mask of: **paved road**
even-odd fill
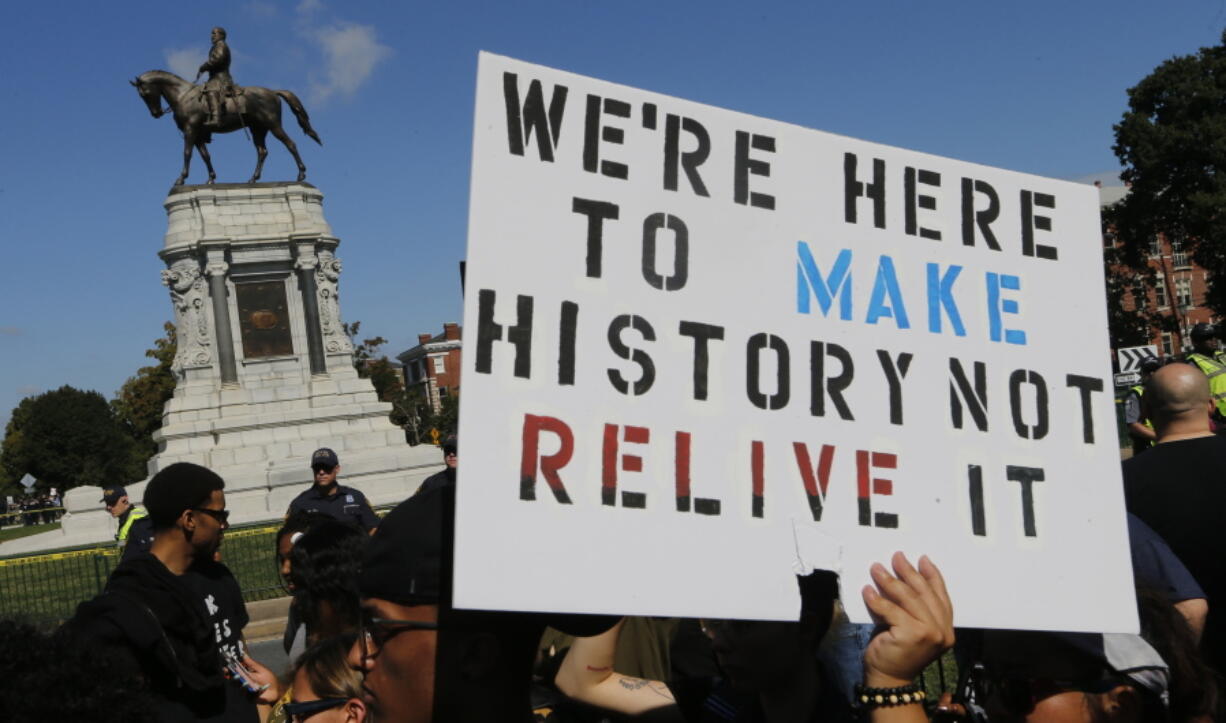
[[[273,639],[249,643],[250,655],[259,662],[268,667],[279,675],[283,674],[288,670],[289,664],[288,655],[284,652],[281,637]]]

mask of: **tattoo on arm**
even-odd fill
[[[675,699],[665,684],[659,681],[648,680],[632,677],[620,677],[617,682],[624,688],[629,691],[637,691],[641,689],[645,689],[650,692],[670,701]]]

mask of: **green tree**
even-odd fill
[[[413,401],[406,393],[401,374],[386,355],[381,353],[381,347],[388,341],[380,336],[358,340],[361,322],[343,323],[343,330],[351,339],[354,349],[353,359],[355,368],[360,377],[370,379],[380,401],[391,403],[393,407],[390,417],[391,422],[402,428],[411,425],[414,406]]]
[[[1125,167],[1120,177],[1131,186],[1129,195],[1115,209],[1116,232],[1123,243],[1125,262],[1138,269],[1142,264],[1148,239],[1159,233],[1184,242],[1196,262],[1212,273],[1205,303],[1218,313],[1226,313],[1226,226],[1226,130],[1226,32],[1220,44],[1163,62],[1128,92],[1130,105],[1115,129],[1115,153]]]
[[[1110,243],[1104,249],[1104,255],[1109,333],[1112,348],[1117,349],[1148,344],[1153,331],[1170,331],[1178,326],[1178,319],[1169,313],[1163,313],[1149,304],[1149,295],[1156,282],[1156,274],[1143,255],[1138,259],[1134,259],[1130,249],[1123,244]],[[1115,237],[1117,204],[1103,210],[1104,233],[1110,238]],[[1169,290],[1170,297],[1174,296],[1173,290]]]
[[[174,324],[167,322],[164,326],[165,336],[155,340],[153,348],[146,350],[145,356],[155,360],[156,364],[138,369],[136,375],[128,379],[119,390],[111,403],[117,419],[133,441],[134,463],[143,469],[146,462],[157,452],[157,446],[151,435],[162,426],[165,403],[172,397],[175,387],[175,378],[172,367],[177,348]]]
[[[38,479],[41,487],[54,487],[64,490],[81,485],[97,485],[132,482],[143,478],[143,468],[134,464],[133,441],[116,418],[113,410],[102,395],[94,391],[84,391],[65,385],[59,389],[23,399],[13,411],[0,450],[0,482],[7,486],[17,482],[26,472]]]

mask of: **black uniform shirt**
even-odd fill
[[[356,489],[338,484],[334,495],[326,495],[315,485],[301,493],[290,503],[288,514],[302,511],[323,513],[343,522],[355,523],[367,531],[377,526],[379,520],[374,513],[364,495]]]

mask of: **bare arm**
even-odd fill
[[[1195,598],[1176,602],[1173,607],[1185,618],[1195,637],[1196,643],[1200,642],[1208,612],[1209,606],[1205,598]]]
[[[1139,422],[1133,422],[1128,425],[1128,431],[1131,437],[1135,439],[1153,441],[1157,439],[1155,430]]]
[[[611,711],[635,716],[646,711],[675,703],[672,694],[663,682],[625,676],[612,670],[622,621],[606,632],[592,637],[577,637],[567,653],[555,678],[555,683],[560,690],[573,699]]]

